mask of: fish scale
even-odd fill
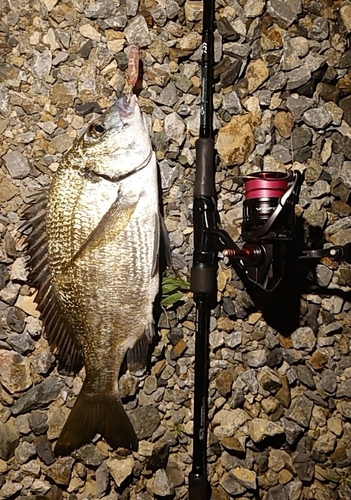
[[[57,354],[61,367],[79,369],[81,359],[85,366],[85,378],[82,389],[59,437],[55,450],[56,455],[65,455],[91,440],[99,432],[114,449],[120,446],[137,449],[137,438],[118,395],[118,377],[125,355],[130,368],[139,369],[144,362],[153,322],[153,303],[159,287],[158,260],[160,225],[156,160],[151,148],[151,142],[135,97],[130,100],[121,99],[101,117],[97,123],[90,126],[82,137],[69,151],[57,170],[50,188],[46,213],[39,221],[40,229],[45,235],[47,254],[41,269],[30,272],[31,285],[38,287],[38,302],[48,340]],[[35,236],[29,236],[27,240],[31,264],[35,264],[39,254],[30,247],[35,248]],[[45,282],[41,275],[50,276],[50,283]],[[28,210],[32,217],[35,210]]]

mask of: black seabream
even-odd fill
[[[27,238],[27,252],[30,256],[30,282],[38,291],[35,299],[42,317],[48,340],[58,358],[61,370],[77,372],[84,364],[86,376],[80,393],[59,437],[55,450],[56,455],[65,455],[89,441],[99,432],[113,448],[122,447],[136,449],[138,442],[135,432],[119,398],[118,379],[121,365],[126,355],[129,367],[136,369],[141,365],[153,334],[153,303],[159,287],[158,257],[160,233],[156,160],[136,96],[129,101],[124,97],[118,100],[99,120],[92,123],[84,134],[67,153],[54,176],[49,192],[39,197],[27,211],[28,225],[34,228]]]

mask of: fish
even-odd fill
[[[121,97],[97,120],[93,122],[65,155],[53,177],[49,190],[39,195],[26,211],[24,229],[33,228],[26,238],[30,285],[37,289],[35,300],[42,319],[47,339],[58,360],[59,369],[66,373],[76,373],[85,365],[85,377],[81,390],[54,447],[56,456],[68,455],[100,434],[113,449],[121,447],[133,450],[138,449],[138,438],[119,396],[118,381],[122,364],[126,357],[128,369],[138,371],[145,366],[148,348],[154,335],[153,305],[159,289],[159,265],[160,233],[165,230],[160,213],[157,165],[149,134],[136,97]]]

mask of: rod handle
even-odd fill
[[[214,173],[214,142],[212,138],[208,137],[201,137],[197,139],[195,146],[196,148],[196,169],[194,191],[194,196],[211,197],[216,197]]]
[[[209,500],[211,495],[211,489],[205,473],[199,474],[191,472],[189,476],[189,500]]]

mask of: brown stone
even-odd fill
[[[187,348],[187,346],[186,342],[182,339],[180,339],[177,343],[177,344],[172,347],[170,354],[170,359],[173,360],[174,360],[181,356]]]
[[[269,70],[266,64],[263,60],[259,59],[250,62],[247,69],[246,73],[246,77],[248,82],[248,92],[251,93],[258,89],[269,77]]]
[[[0,202],[1,204],[9,200],[14,197],[18,193],[18,189],[6,176],[0,175]]]
[[[322,352],[318,350],[314,352],[309,361],[309,364],[316,370],[320,370],[322,369],[324,365],[328,360],[328,356]]]
[[[217,150],[223,162],[226,166],[233,165],[241,165],[246,161],[254,150],[255,144],[254,131],[256,127],[260,123],[260,119],[255,115],[248,113],[249,114],[233,116],[229,124],[221,128],[218,134],[216,145]]]
[[[279,377],[281,378],[282,386],[275,395],[276,399],[286,408],[289,408],[291,401],[291,393],[289,383],[287,377],[283,376]]]
[[[294,120],[293,116],[290,112],[280,111],[275,115],[274,120],[274,124],[280,135],[285,138],[289,138],[291,135],[292,130],[294,125]]]

